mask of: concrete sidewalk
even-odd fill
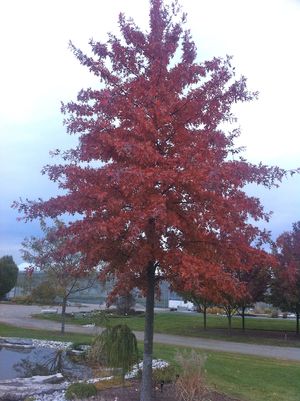
[[[155,333],[154,338],[154,342],[158,343],[198,348],[206,350],[218,351],[243,354],[287,360],[296,361],[300,361],[300,348],[292,347],[283,347],[251,344],[227,341],[223,341],[208,339],[179,336]],[[60,330],[60,323],[46,320],[33,319],[30,314],[39,313],[43,308],[36,306],[6,305],[0,304],[0,321],[4,323],[10,324],[18,327],[58,331]],[[94,335],[102,331],[100,327],[87,327],[67,324],[65,328],[66,332],[70,332]],[[82,311],[95,309],[96,305],[89,305],[79,309]],[[143,340],[143,332],[135,332],[136,336],[138,340]],[[68,307],[68,312],[77,311],[72,307]]]

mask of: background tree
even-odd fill
[[[0,258],[0,299],[4,296],[16,285],[18,274],[18,268],[14,261],[12,256],[7,255]]]
[[[270,300],[273,305],[280,308],[283,311],[292,312],[296,314],[296,333],[299,334],[300,302],[300,220],[299,222],[294,223],[291,231],[285,232],[277,238],[273,250],[278,262],[277,266],[273,269],[272,274],[271,289]]]
[[[35,302],[43,304],[54,304],[55,300],[59,294],[59,291],[52,280],[44,280],[46,281],[42,281],[39,285],[32,289],[31,296],[32,301]]]
[[[206,331],[207,325],[207,308],[213,305],[215,305],[221,302],[221,297],[220,299],[219,292],[221,287],[221,283],[218,279],[218,276],[212,277],[209,270],[203,270],[198,272],[199,275],[193,274],[193,278],[191,281],[190,277],[179,277],[178,280],[173,280],[172,289],[179,293],[184,299],[189,301],[193,303],[196,307],[198,312],[203,313],[203,327]]]
[[[34,267],[30,266],[28,266],[23,270],[25,270],[25,274],[22,285],[23,287],[23,291],[27,294],[31,294],[32,290],[33,279]]]
[[[195,291],[191,292],[184,292],[179,294],[185,299],[183,300],[192,302],[195,306],[197,311],[198,312],[203,314],[203,327],[205,331],[207,327],[207,308],[213,306],[213,303],[209,298],[202,294]]]
[[[246,294],[246,288],[245,284],[239,278],[240,271],[236,271],[233,275],[232,273],[224,277],[223,282],[219,283],[216,289],[216,297],[219,301],[216,303],[223,308],[228,320],[228,326],[229,334],[231,334],[232,326],[232,317],[238,310],[240,306],[242,300]]]
[[[286,174],[280,168],[249,164],[240,156],[234,142],[240,132],[229,124],[234,121],[230,106],[237,102],[251,100],[256,95],[247,91],[245,78],[235,79],[230,57],[196,63],[196,48],[189,32],[182,27],[186,18],[177,5],[165,6],[162,0],[150,0],[150,29],[144,34],[132,20],[120,15],[119,23],[122,39],[110,34],[107,43],[90,41],[92,55],[87,55],[71,44],[74,54],[102,83],[101,88],[81,90],[76,101],[63,105],[62,110],[67,115],[66,122],[68,133],[79,135],[79,146],[63,154],[64,164],[46,166],[43,172],[56,182],[64,193],[47,201],[39,200],[14,204],[29,219],[67,214],[77,217],[59,232],[73,238],[60,249],[84,256],[84,265],[92,269],[102,261],[104,265],[101,275],[104,280],[114,277],[115,281],[112,297],[122,291],[138,287],[146,297],[145,329],[141,401],[152,400],[152,369],[154,298],[160,280],[192,279],[203,271],[209,271],[210,276],[222,281],[229,271],[246,269],[268,256],[258,247],[268,240],[268,234],[250,222],[268,218],[258,199],[248,196],[243,189],[247,183],[256,183],[271,188]]]
[[[31,268],[36,268],[46,273],[47,281],[41,284],[36,288],[32,292],[33,297],[41,302],[53,302],[55,297],[59,296],[62,300],[61,323],[61,332],[64,333],[65,329],[65,318],[67,303],[70,296],[91,287],[94,283],[96,278],[96,268],[92,269],[87,269],[81,264],[82,258],[80,253],[69,253],[66,248],[64,253],[60,251],[62,247],[72,240],[70,237],[59,235],[60,230],[65,229],[65,224],[58,219],[55,219],[53,225],[49,227],[42,219],[40,222],[41,228],[44,235],[41,239],[36,237],[25,238],[22,244],[23,248],[21,251],[23,260],[31,264]],[[51,298],[45,298],[47,293],[51,294]]]
[[[240,299],[239,303],[239,307],[241,312],[242,320],[242,326],[243,332],[245,329],[245,314],[246,308],[253,306],[257,302],[264,301],[270,284],[271,275],[270,277],[270,266],[255,266],[249,271],[244,271],[240,273],[239,278],[245,285],[245,292],[244,296]]]

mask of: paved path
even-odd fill
[[[209,350],[243,354],[282,359],[287,360],[300,361],[300,348],[249,344],[226,341],[169,335],[156,333],[153,340],[158,343],[182,346],[187,346]],[[35,319],[30,316],[32,314],[41,312],[42,308],[38,306],[28,306],[0,304],[0,321],[9,324],[20,327],[59,331],[60,329],[60,324],[52,321]],[[66,327],[66,332],[70,332],[86,334],[97,334],[102,328],[88,327],[67,324]],[[72,307],[68,307],[68,312],[75,312],[79,310],[84,311],[95,309],[95,305],[87,305],[82,308]],[[143,340],[143,332],[135,332],[138,340]]]

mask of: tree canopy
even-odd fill
[[[7,255],[0,258],[0,298],[1,298],[7,294],[15,285],[17,281],[18,273],[18,268],[14,261],[12,256]]]
[[[63,104],[62,111],[66,116],[65,124],[69,133],[78,135],[78,147],[61,154],[66,163],[46,166],[43,171],[52,181],[57,182],[62,194],[47,200],[30,201],[14,204],[28,220],[40,217],[54,217],[66,214],[77,216],[59,234],[72,236],[72,240],[61,246],[61,252],[82,253],[82,266],[93,268],[103,260],[102,279],[114,278],[115,285],[112,296],[122,291],[137,287],[147,296],[143,374],[141,401],[151,400],[151,381],[154,293],[160,279],[171,281],[185,280],[188,290],[200,275],[206,283],[225,282],[234,290],[234,273],[268,261],[269,256],[259,247],[268,240],[268,234],[254,223],[258,220],[268,220],[269,216],[263,209],[259,199],[247,195],[244,188],[247,183],[260,184],[269,188],[277,184],[287,172],[277,167],[251,164],[244,159],[234,143],[240,132],[232,123],[234,119],[231,110],[233,103],[253,100],[257,95],[247,90],[245,77],[236,78],[230,57],[198,62],[195,44],[189,31],[184,28],[186,18],[175,1],[171,6],[164,5],[162,0],[150,0],[150,25],[148,32],[143,32],[133,21],[120,14],[119,18],[120,38],[110,34],[106,42],[90,41],[91,55],[86,54],[71,43],[71,49],[81,64],[99,79],[100,87],[80,90],[76,101]]]
[[[283,310],[295,313],[297,318],[297,326],[296,330],[299,334],[300,302],[300,221],[293,224],[292,230],[282,233],[277,239],[273,249],[275,255],[277,259],[277,265],[273,270],[271,286],[271,293],[270,300],[274,306],[276,306]]]

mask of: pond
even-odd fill
[[[66,379],[86,379],[92,377],[92,370],[81,362],[76,362],[73,357],[68,355],[66,351],[57,349],[41,347],[28,349],[18,348],[12,348],[0,347],[0,380],[29,377],[39,375],[43,376],[50,375],[61,372]]]

